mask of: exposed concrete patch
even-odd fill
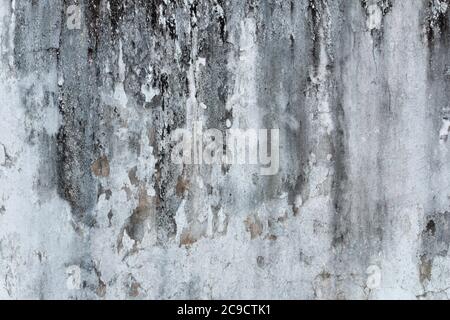
[[[425,255],[424,255],[420,257],[420,267],[419,265],[420,271],[420,279],[421,283],[425,283],[425,281],[429,281],[431,280],[432,272],[432,260],[431,260]]]
[[[263,231],[263,225],[260,220],[256,216],[252,215],[245,220],[246,229],[250,234],[252,240],[262,235]]]
[[[81,270],[79,266],[77,265],[73,265],[66,268],[67,279],[66,284],[68,290],[77,290],[81,289]]]
[[[6,164],[7,157],[6,152],[4,145],[0,144],[0,164],[1,166],[5,166]]]
[[[93,163],[91,167],[93,172],[95,176],[100,177],[108,177],[110,173],[110,169],[109,162],[106,156],[103,156],[97,160]]]

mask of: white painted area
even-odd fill
[[[375,289],[379,287],[381,282],[381,269],[376,265],[372,265],[367,268],[366,273],[368,277],[367,276],[366,284],[367,288],[371,289],[371,290]]]
[[[235,74],[236,78],[233,94],[227,101],[226,106],[227,111],[233,109],[233,115],[234,119],[233,124],[233,128],[261,128],[260,114],[258,109],[257,100],[256,77],[257,50],[256,39],[256,21],[252,18],[247,18],[240,22],[240,30],[241,34],[239,39],[232,39],[239,44],[239,59],[236,61],[234,56],[230,54],[228,67],[233,74]]]
[[[1,143],[0,146],[0,165],[5,165],[6,163],[6,153],[5,148]]]
[[[130,252],[133,248],[135,244],[135,241],[129,237],[129,236],[126,230],[124,230],[122,240],[123,250],[125,253],[126,254]]]
[[[372,4],[367,7],[367,16],[368,14],[366,25],[367,23],[367,27],[370,31],[375,29],[380,30],[382,25],[382,20],[383,16],[381,8],[376,4]]]
[[[296,208],[300,208],[303,204],[303,200],[301,194],[298,194],[295,199],[295,203],[294,204]]]
[[[450,134],[450,120],[447,119],[443,119],[442,121],[442,125],[439,133],[439,137],[441,141],[441,143],[447,142],[449,134]]]
[[[200,67],[205,67],[206,65],[206,58],[200,57],[197,59],[196,66],[197,73],[200,69]]]
[[[67,279],[66,284],[68,290],[77,290],[81,289],[81,270],[79,266],[77,265],[73,265],[66,268]]]

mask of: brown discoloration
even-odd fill
[[[130,296],[133,297],[137,297],[139,294],[139,290],[140,286],[139,283],[134,282],[131,286],[130,291]]]
[[[131,283],[129,287],[129,296],[135,298],[139,296],[141,287],[140,283],[136,281],[136,280],[132,275],[131,278]]]
[[[429,281],[431,280],[432,268],[432,261],[429,259],[424,255],[423,255],[420,260],[419,273],[420,271],[420,282],[424,284],[425,280]]]
[[[194,244],[197,240],[192,234],[188,232],[185,232],[181,235],[180,240],[180,246],[185,245],[183,246],[188,246]]]
[[[207,223],[201,223],[195,220],[193,220],[187,219],[190,221],[189,226],[182,230],[182,232],[180,236],[180,246],[189,246],[195,243],[201,239],[202,238],[206,236],[206,233]]]
[[[101,280],[99,280],[98,286],[96,290],[96,293],[98,296],[103,298],[106,294],[106,284]]]
[[[189,183],[190,181],[179,175],[178,180],[176,187],[176,194],[178,197],[182,197],[185,193],[185,192],[189,190]]]
[[[94,270],[96,275],[98,279],[98,283],[97,287],[95,291],[98,296],[102,298],[106,295],[106,285],[104,281],[102,280],[101,275],[102,277],[100,270],[95,266],[94,265]]]
[[[251,238],[252,240],[260,236],[263,232],[263,226],[259,219],[255,216],[249,216],[244,222],[246,226],[246,230],[251,233]]]
[[[139,201],[137,207],[133,211],[133,213],[128,220],[126,228],[127,233],[130,237],[132,239],[139,242],[143,239],[145,231],[145,223],[151,215],[152,211],[152,204],[151,197],[147,195],[147,191],[142,187],[139,192]]]
[[[110,169],[109,162],[106,156],[102,156],[92,164],[91,168],[94,175],[98,177],[108,177],[110,174]]]

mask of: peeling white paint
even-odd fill
[[[66,284],[68,290],[77,290],[81,289],[81,270],[79,266],[77,265],[73,265],[66,268],[67,279]]]
[[[446,119],[443,119],[442,121],[442,125],[439,133],[439,137],[442,143],[443,142],[447,142],[448,138],[448,136],[450,133],[450,120]]]
[[[6,163],[6,153],[5,148],[1,143],[0,146],[0,165],[5,165]]]
[[[368,275],[367,279],[366,284],[367,287],[372,290],[377,288],[380,286],[381,280],[381,269],[376,265],[372,265],[367,268],[366,273]]]
[[[380,7],[376,4],[372,4],[367,7],[367,13],[368,15],[366,24],[368,29],[371,30],[375,29],[380,30],[381,28],[383,15]]]

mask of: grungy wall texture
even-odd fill
[[[18,0],[0,0],[0,297],[6,299],[26,298],[39,299],[280,299],[446,299],[450,293],[450,59],[450,0]],[[274,175],[261,175],[257,165],[177,165],[169,157],[175,145],[171,138],[176,128],[191,128],[199,121],[206,128],[279,128],[279,171]]]

